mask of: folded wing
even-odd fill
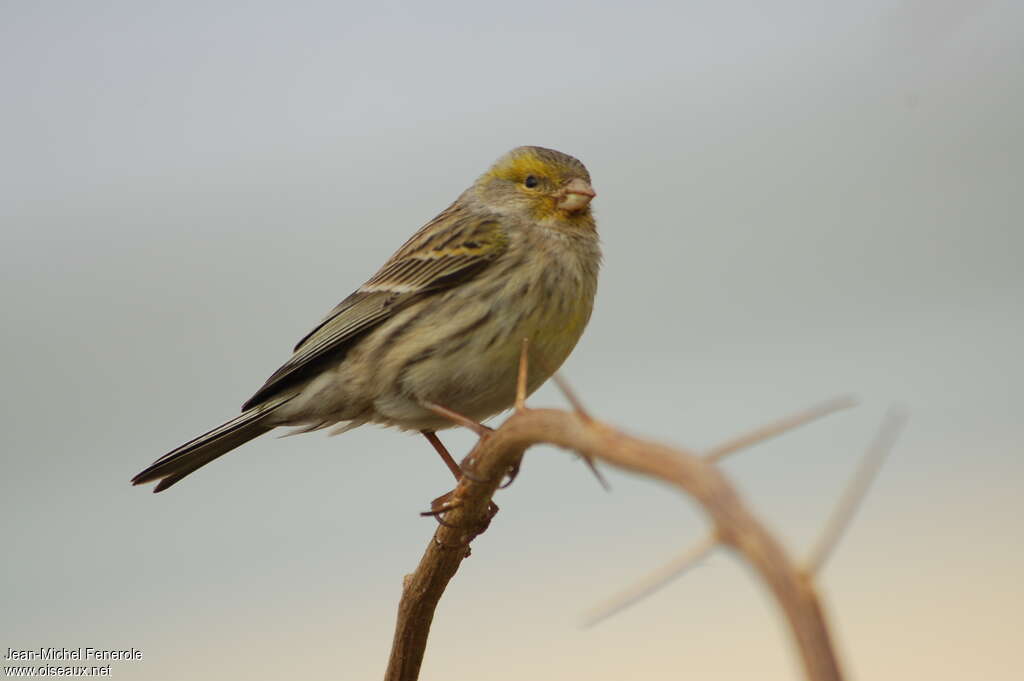
[[[425,226],[404,244],[369,281],[335,307],[323,321],[298,342],[292,355],[243,406],[243,410],[256,406],[291,385],[306,378],[326,362],[340,360],[355,341],[414,301],[447,289],[477,275],[503,253],[507,244],[505,233],[496,215],[474,216],[454,204]]]

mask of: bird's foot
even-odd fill
[[[465,530],[470,531],[470,539],[486,531],[491,521],[499,511],[499,507],[493,501],[489,502],[485,518],[479,523],[464,526],[451,523],[445,520],[443,515],[462,506],[462,501],[458,499],[456,494],[457,490],[453,490],[431,501],[431,510],[419,514],[424,517],[433,517],[442,526],[450,529]]]

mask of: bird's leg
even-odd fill
[[[424,430],[420,432],[428,439],[456,477],[456,480],[460,480],[464,477],[471,481],[480,483],[489,482],[481,477],[476,477],[464,467],[457,465],[447,450],[436,435],[435,431]],[[446,417],[461,425],[474,430],[481,439],[488,437],[494,430],[454,411],[433,403],[426,402],[422,405],[438,414]]]
[[[474,482],[485,482],[484,479],[475,477],[464,468],[457,463],[437,436],[435,431],[423,430],[421,432],[428,440],[454,475],[457,481],[464,477]],[[510,474],[510,477],[514,478],[514,474]],[[518,466],[516,466],[516,473],[518,470]],[[510,484],[511,480],[505,485]]]
[[[420,431],[431,444],[455,477],[458,482],[464,477],[470,481],[481,482],[459,466],[434,431],[429,430]],[[455,497],[455,489],[432,501],[431,506],[431,511],[420,513],[424,516],[432,516],[441,524],[447,527],[453,527],[442,519],[442,515],[446,512],[452,510],[458,506],[460,502]],[[487,518],[477,533],[482,532],[499,510],[498,506],[492,501],[489,505]]]
[[[429,430],[420,430],[421,434],[427,439],[452,473],[457,481],[461,479],[462,475],[460,467],[437,436],[435,431]],[[422,513],[425,517],[432,514],[441,525],[450,526],[442,520],[441,515],[446,511],[455,507],[453,503],[454,490],[434,500],[431,504],[431,511]]]
[[[427,439],[455,477],[456,481],[460,480],[462,476],[462,472],[460,467],[437,436],[434,430],[421,430],[422,435]]]

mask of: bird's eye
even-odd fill
[[[537,177],[533,175],[528,175],[523,182],[524,186],[528,188],[533,188],[535,187],[540,183]]]

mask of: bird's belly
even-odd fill
[[[460,337],[457,333],[449,341],[447,351],[437,351],[404,368],[399,374],[390,389],[385,389],[375,403],[376,421],[411,429],[437,429],[452,426],[451,422],[424,407],[427,402],[440,405],[476,420],[483,420],[512,406],[514,402],[519,363],[523,339],[528,339],[529,356],[528,391],[532,393],[563,363],[577,343],[589,318],[593,295],[574,287],[557,297],[551,296],[540,304],[526,306],[528,298],[492,300],[489,306],[477,301],[467,304],[463,314],[452,320],[438,320],[440,325],[457,329],[459,324],[472,325],[473,320],[488,319]],[[433,333],[443,333],[442,329],[433,329]]]

